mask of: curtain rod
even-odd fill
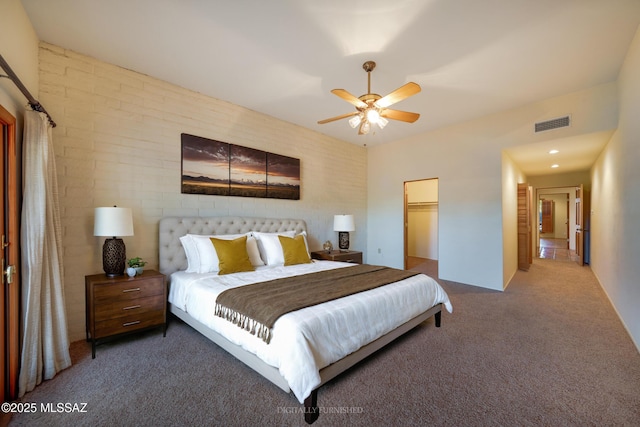
[[[0,66],[8,75],[0,75],[0,77],[4,77],[10,79],[18,88],[27,99],[31,108],[36,111],[46,114],[50,123],[52,127],[56,127],[56,124],[50,115],[40,103],[35,99],[13,71],[9,65],[0,54]]]

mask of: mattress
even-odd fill
[[[319,370],[343,358],[437,304],[442,303],[448,311],[452,312],[452,306],[446,293],[436,281],[422,273],[398,282],[285,314],[275,322],[269,344],[246,331],[221,318],[214,315],[215,302],[218,295],[226,289],[269,280],[337,268],[348,268],[354,264],[315,260],[311,263],[289,266],[259,267],[254,271],[219,276],[215,273],[198,274],[179,271],[171,274],[169,302],[206,326],[217,332],[231,342],[254,354],[266,363],[277,368],[300,403],[321,383]]]

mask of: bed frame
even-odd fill
[[[292,230],[299,232],[306,231],[306,224],[303,220],[291,219],[276,219],[241,217],[167,217],[160,220],[159,233],[159,270],[169,278],[171,273],[187,269],[187,259],[179,239],[186,234],[214,235],[219,234],[239,234],[251,231],[268,232],[280,232]],[[319,416],[319,409],[317,403],[317,389],[324,384],[432,316],[434,316],[436,327],[440,327],[442,304],[438,304],[376,340],[362,347],[357,351],[320,370],[321,383],[305,400],[305,421],[311,425]],[[179,308],[169,304],[169,311],[176,316],[286,392],[290,392],[288,384],[276,368],[267,364],[253,354],[248,352],[207,327]]]

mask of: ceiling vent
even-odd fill
[[[535,127],[534,132],[537,133],[556,129],[561,128],[568,127],[570,126],[571,118],[568,114],[567,116],[557,118],[549,120],[542,122],[535,123]]]

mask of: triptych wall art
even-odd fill
[[[181,192],[187,194],[234,196],[300,200],[300,160],[281,155],[182,133],[181,138],[182,165],[181,182]]]

